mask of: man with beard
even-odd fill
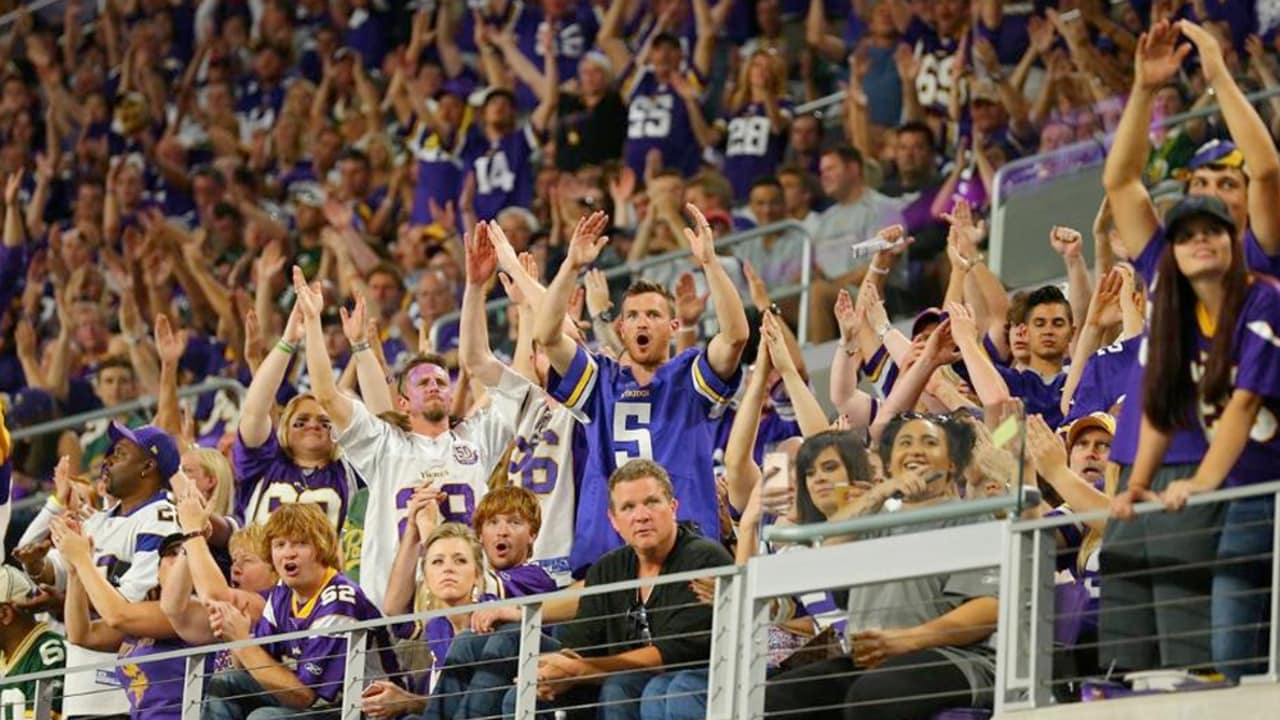
[[[361,553],[360,585],[376,606],[381,606],[401,534],[406,526],[408,502],[419,487],[430,486],[444,496],[440,506],[442,520],[470,524],[477,501],[487,492],[489,474],[515,436],[515,422],[533,384],[513,373],[499,373],[494,384],[487,386],[491,403],[451,428],[449,412],[454,397],[446,361],[440,356],[422,354],[410,359],[395,381],[395,399],[386,396],[383,372],[367,341],[356,342],[351,349],[364,402],[339,392],[325,347],[321,317],[323,294],[307,285],[300,269],[294,267],[294,286],[306,328],[307,365],[313,392],[334,425],[338,443],[351,467],[366,481],[369,491]],[[380,412],[392,408],[408,416],[408,432],[380,419]],[[365,324],[360,304],[350,318],[343,309],[344,322]],[[464,331],[461,341],[464,355],[469,343],[480,341]]]
[[[705,275],[720,330],[703,349],[691,348],[672,359],[670,346],[673,333],[696,331],[676,321],[672,297],[663,287],[641,281],[632,285],[623,300],[618,327],[627,358],[620,362],[587,351],[562,331],[561,321],[580,272],[594,262],[608,238],[599,237],[609,220],[601,211],[578,222],[565,261],[549,287],[535,323],[535,340],[544,348],[554,371],[547,381],[550,394],[578,416],[586,433],[588,452],[579,492],[575,537],[570,559],[575,577],[606,552],[622,545],[621,537],[605,522],[609,503],[606,478],[634,457],[655,460],[670,472],[682,520],[694,522],[707,537],[719,537],[720,522],[713,465],[715,422],[735,393],[740,377],[740,358],[749,330],[741,297],[716,256],[712,229],[701,211],[691,203],[685,207],[697,230],[684,229],[694,260]]]
[[[168,535],[179,532],[174,506],[166,491],[167,480],[180,469],[180,454],[174,440],[162,430],[150,425],[132,429],[113,422],[108,431],[113,444],[104,461],[102,470],[109,494],[116,502],[108,509],[96,512],[82,523],[83,534],[93,539],[93,564],[103,569],[109,582],[130,602],[141,602],[158,583],[161,543]],[[67,677],[63,712],[66,717],[126,714],[129,707],[125,694],[112,679],[101,683],[96,674],[76,673]],[[44,557],[25,555],[22,559],[26,573],[38,583],[65,589],[67,582],[67,564],[56,549]],[[115,659],[115,653],[100,653],[67,643],[67,666],[72,667],[109,662]]]

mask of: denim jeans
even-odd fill
[[[598,720],[641,720],[641,698],[646,685],[657,674],[647,671],[633,671],[609,675],[599,687],[597,696],[594,687],[589,685],[578,686],[550,703],[539,701],[537,705],[537,716],[541,718],[552,718],[557,708],[574,707],[568,713],[569,718],[585,718],[594,717]],[[514,717],[517,690],[513,686],[505,695],[502,706],[502,717]]]
[[[438,717],[465,719],[498,717],[502,712],[503,698],[508,689],[513,687],[518,668],[518,657],[520,639],[518,622],[499,625],[492,633],[476,634],[468,630],[458,634],[452,641],[436,693],[439,698],[440,711]],[[555,652],[561,645],[550,636],[542,635],[540,652]]]
[[[274,696],[267,694],[263,687],[247,672],[240,669],[213,675],[208,683],[201,715],[202,720],[275,720],[279,718],[291,718],[305,711],[282,706]],[[307,718],[336,719],[340,713],[334,711],[307,715]]]
[[[1242,676],[1265,672],[1269,627],[1268,619],[1270,604],[1272,538],[1275,508],[1274,495],[1233,501],[1229,503],[1218,545],[1218,560],[1213,577],[1211,610],[1213,660],[1219,671],[1234,681]]]
[[[642,720],[701,720],[706,717],[707,705],[708,669],[698,669],[661,674],[649,681],[644,690],[642,697],[641,710]]]

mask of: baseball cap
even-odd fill
[[[498,97],[506,97],[511,103],[516,103],[516,96],[511,90],[504,87],[496,86],[492,86],[480,94],[479,102],[479,106],[483,107],[488,105],[488,103]]]
[[[22,601],[28,599],[35,593],[36,587],[32,582],[22,571],[11,565],[0,565],[0,602],[11,603]]]
[[[326,199],[326,194],[324,189],[320,184],[312,182],[300,182],[291,186],[291,193],[297,203],[312,207],[323,207]]]
[[[719,209],[706,210],[704,214],[708,224],[721,223],[732,228],[733,224],[731,216],[726,211]]]
[[[656,48],[665,45],[674,47],[678,49],[682,47],[680,38],[676,35],[668,31],[663,31],[654,36],[652,47]]]
[[[1066,431],[1066,445],[1069,450],[1087,430],[1100,429],[1111,435],[1115,435],[1115,420],[1113,416],[1104,412],[1094,412],[1079,418],[1069,425]]]
[[[180,453],[176,443],[168,433],[153,425],[145,425],[132,429],[114,420],[108,428],[108,434],[113,444],[123,439],[129,440],[150,454],[156,459],[159,472],[166,485],[170,477],[178,472],[180,465]]]
[[[1215,196],[1192,196],[1185,197],[1168,211],[1164,219],[1166,237],[1171,239],[1177,237],[1182,226],[1191,220],[1202,217],[1211,219],[1225,226],[1234,237],[1237,232],[1237,226],[1225,203]]]
[[[995,83],[989,79],[984,79],[976,82],[970,87],[970,100],[973,102],[986,102],[1000,105],[1001,101],[999,91]]]
[[[1193,171],[1202,167],[1214,166],[1242,168],[1245,160],[1243,153],[1231,140],[1215,139],[1200,146],[1196,151],[1188,165],[1188,169]]]
[[[941,323],[945,316],[941,309],[934,307],[929,307],[919,312],[913,321],[911,331],[911,338],[915,338],[927,326],[931,324],[935,325]]]

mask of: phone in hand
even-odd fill
[[[761,501],[763,510],[774,515],[785,515],[790,509],[790,501],[778,502],[778,498],[785,499],[790,486],[791,458],[786,452],[775,452],[765,453],[762,464],[762,478]]]

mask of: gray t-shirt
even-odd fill
[[[828,278],[833,278],[870,262],[871,255],[855,260],[851,249],[852,245],[871,240],[880,229],[903,222],[898,202],[868,187],[855,202],[846,204],[835,204],[821,214],[815,240],[814,259],[818,269]]]
[[[998,568],[930,576],[852,588],[849,593],[847,631],[850,635],[864,629],[911,628],[931,621],[975,598],[997,596],[1000,580]],[[995,669],[995,651],[990,639],[967,646],[946,646],[933,648],[951,660],[966,677],[974,693],[973,701],[977,703],[979,692],[993,688]],[[864,537],[884,537],[961,525],[979,520],[956,520],[889,530]]]

